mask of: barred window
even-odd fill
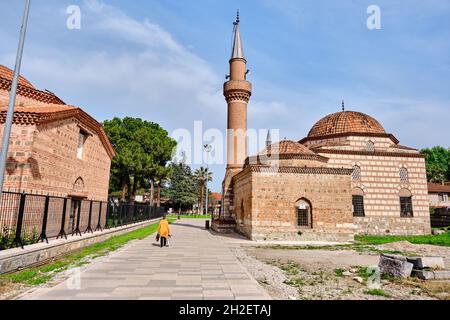
[[[366,147],[367,151],[374,152],[375,150],[375,145],[373,141],[368,141]]]
[[[400,178],[401,182],[407,182],[409,181],[408,170],[406,168],[402,167],[400,170]]]
[[[354,166],[353,167],[352,180],[357,181],[361,180],[361,168],[357,165],[356,165]]]
[[[362,189],[360,188],[356,188],[352,190],[352,199],[353,215],[356,217],[363,217],[365,216],[364,205],[364,193]]]
[[[408,190],[404,189],[400,191],[400,213],[402,217],[413,217],[413,213],[412,196],[411,192]]]
[[[400,197],[401,215],[401,216],[406,217],[412,217],[413,215],[412,201],[412,197]]]
[[[353,215],[356,217],[363,217],[365,216],[364,205],[364,197],[362,196],[353,196],[352,205],[353,203]]]
[[[301,200],[296,204],[297,210],[297,222],[299,227],[306,228],[311,228],[313,227],[312,220],[312,209],[310,203],[306,200]]]

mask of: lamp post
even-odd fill
[[[206,164],[207,168],[206,172],[207,176],[209,172],[209,153],[211,152],[212,148],[212,146],[207,144],[204,147],[205,150],[207,155],[207,159]],[[206,175],[205,183],[206,199],[205,203],[206,211],[206,215],[208,215],[208,201],[209,197],[208,190],[208,175],[207,177]]]
[[[23,18],[21,28],[18,48],[15,65],[14,74],[11,86],[10,96],[9,103],[7,111],[6,120],[4,125],[2,146],[0,158],[0,200],[3,193],[3,185],[5,173],[8,150],[10,136],[11,134],[12,125],[14,113],[14,107],[16,99],[16,95],[21,65],[22,58],[25,39],[31,0],[26,0]]]

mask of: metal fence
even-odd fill
[[[450,227],[450,210],[446,209],[447,210],[441,209],[443,210],[437,210],[433,215],[432,213],[430,217],[431,219],[431,227],[433,228],[437,228]]]
[[[161,217],[166,209],[144,205],[116,203],[110,200],[105,202],[31,194],[8,192],[3,192],[0,202],[0,250],[28,245],[42,241],[48,241],[53,238],[63,238],[67,239],[67,235],[79,235],[127,225]]]

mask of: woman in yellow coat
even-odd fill
[[[160,222],[158,228],[158,233],[160,238],[161,246],[162,247],[166,246],[167,244],[167,240],[170,235],[170,231],[169,224],[166,218],[166,215],[164,215],[162,220]]]

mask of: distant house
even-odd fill
[[[450,185],[437,184],[433,183],[428,183],[428,191],[430,202],[430,207],[435,209],[435,210],[440,212],[445,211],[450,211]]]
[[[54,94],[47,90],[43,91],[36,89],[26,78],[20,77],[17,94],[13,124],[9,147],[7,166],[7,173],[4,184],[4,190],[29,193],[40,193],[53,196],[69,197],[73,199],[103,201],[107,200],[111,161],[115,154],[114,150],[101,124],[80,108],[66,104]],[[0,136],[2,138],[12,80],[13,72],[4,66],[0,65]]]

